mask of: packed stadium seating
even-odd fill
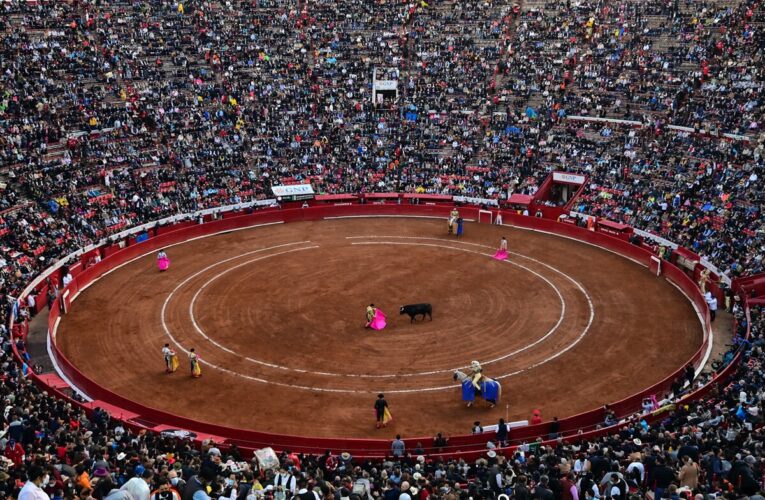
[[[271,186],[309,182],[320,193],[401,192],[442,193],[506,200],[510,193],[532,194],[553,169],[589,175],[574,210],[649,230],[708,258],[728,279],[765,272],[765,159],[763,100],[765,92],[765,10],[760,0],[529,1],[519,4],[504,1],[282,0],[189,1],[7,0],[0,4],[0,262],[2,395],[0,497],[17,499],[28,474],[37,480],[36,462],[51,480],[41,487],[52,498],[147,500],[145,481],[164,500],[179,492],[185,500],[205,498],[190,488],[202,480],[213,498],[290,498],[272,471],[262,473],[235,449],[208,444],[197,450],[181,438],[131,432],[102,412],[87,412],[36,389],[11,353],[25,347],[7,328],[11,314],[23,322],[29,311],[15,300],[25,285],[59,258],[128,227],[171,215],[269,197]],[[615,425],[611,434],[587,443],[569,439],[555,447],[532,443],[488,453],[476,462],[431,460],[420,446],[378,463],[356,463],[339,449],[321,456],[295,455],[284,449],[279,458],[304,498],[370,499],[491,498],[502,492],[518,498],[572,498],[572,483],[581,497],[601,495],[621,500],[650,494],[654,498],[717,494],[735,499],[763,492],[763,425],[765,313],[735,301],[729,306],[736,320],[737,360],[730,381],[712,389],[707,397],[686,405],[666,404],[662,419],[649,426],[638,419]],[[373,67],[399,68],[399,103],[373,106],[370,89]],[[501,448],[503,437],[486,437]]]

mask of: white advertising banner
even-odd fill
[[[649,232],[635,228],[634,229],[634,233],[637,234],[645,239],[648,239],[660,245],[674,249],[678,248],[677,244],[664,238]]]
[[[295,185],[282,185],[272,186],[272,191],[274,195],[278,197],[293,196],[299,196],[314,195],[314,191],[310,184],[297,184]]]
[[[490,199],[480,198],[461,196],[454,196],[453,201],[462,203],[475,204],[483,204],[487,205],[498,206],[498,201],[495,199]]]
[[[375,90],[380,90],[384,91],[389,90],[396,90],[398,82],[395,80],[377,80],[374,85]]]
[[[580,185],[585,183],[586,177],[583,175],[566,173],[562,172],[553,172],[553,179],[554,181],[570,183]]]

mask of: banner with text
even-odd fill
[[[562,182],[576,184],[580,185],[585,183],[586,177],[583,175],[577,174],[573,174],[561,172],[553,172],[553,180],[557,182]]]
[[[297,196],[314,196],[314,191],[310,184],[298,184],[294,185],[280,185],[272,186],[272,190],[274,195],[278,197]]]
[[[483,204],[486,205],[498,206],[498,200],[494,199],[478,198],[474,197],[460,196],[454,196],[452,200],[456,202],[465,203],[479,205]]]

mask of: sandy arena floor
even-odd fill
[[[272,225],[214,236],[168,248],[172,266],[166,274],[157,272],[154,253],[107,274],[82,293],[61,323],[56,337],[64,353],[81,371],[125,397],[200,420],[270,432],[320,436],[371,437],[469,433],[472,422],[494,423],[507,414],[511,420],[528,419],[533,408],[541,408],[545,418],[572,415],[627,396],[667,376],[691,357],[702,341],[701,326],[693,308],[679,290],[642,267],[617,255],[571,240],[518,229],[467,223],[465,236],[458,241],[446,235],[444,220],[369,218]],[[454,368],[468,365],[474,358],[484,363],[484,373],[502,382],[503,396],[498,408],[465,408],[450,375]],[[396,421],[386,430],[375,430],[372,406],[377,392],[384,391]],[[402,303],[431,302],[434,320],[412,324],[397,312]],[[388,315],[388,328],[379,332],[364,329],[364,308],[372,301]],[[160,349],[168,341],[182,354],[179,372],[166,376]],[[204,363],[201,379],[191,379],[184,350],[195,347]],[[512,254],[506,263],[491,259],[501,236],[506,234]]]

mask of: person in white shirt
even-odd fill
[[[166,368],[166,373],[171,373],[175,372],[178,367],[177,353],[172,349],[171,350],[169,343],[165,343],[162,349],[162,353],[164,360]]]
[[[712,322],[715,320],[717,308],[718,308],[718,303],[717,298],[713,296],[711,292],[707,291],[705,297],[707,303],[709,308],[710,314],[710,318]]]
[[[373,500],[372,493],[372,486],[369,478],[369,474],[367,471],[363,471],[361,477],[357,478],[354,484],[354,492],[358,492],[357,490],[363,489],[363,493],[359,493],[362,499],[366,496],[367,500]],[[300,489],[301,485],[299,482],[298,486]],[[317,498],[316,500],[321,500]],[[297,493],[300,494],[300,491]]]
[[[161,351],[166,365],[166,371],[170,371],[170,356],[171,350],[168,343],[165,343]]]
[[[27,474],[28,480],[24,485],[18,496],[18,500],[50,500],[49,495],[39,487],[44,484],[47,484],[49,477],[41,466],[37,465],[30,466]]]
[[[282,487],[285,492],[289,492],[294,495],[296,488],[296,480],[284,467],[280,467],[279,473],[275,475],[273,482],[274,489],[278,491],[278,487]]]
[[[586,457],[580,456],[575,461],[573,467],[574,472],[578,475],[582,474],[589,471],[591,466],[588,461]]]
[[[298,490],[295,496],[301,499],[314,500],[321,500],[321,497],[314,489],[308,490],[306,480],[301,478],[298,482]],[[366,495],[363,495],[357,492],[357,488],[356,484],[363,484],[358,481],[362,478],[359,478],[353,488],[353,492],[359,494],[362,499],[367,497]],[[366,483],[365,488],[369,486],[367,479],[367,485]],[[365,491],[369,491],[367,488]],[[369,498],[371,498],[370,494]]]
[[[69,271],[67,269],[62,280],[63,287],[66,288],[73,279],[73,277]]]
[[[645,478],[645,470],[644,466],[641,462],[640,458],[634,457],[632,462],[628,465],[627,470],[627,476],[631,478],[634,474],[633,471],[638,470],[640,477],[640,481],[641,485]]]
[[[150,469],[146,469],[140,477],[134,477],[127,481],[120,489],[128,492],[136,500],[150,500],[151,491],[148,484],[153,476],[153,471]]]

